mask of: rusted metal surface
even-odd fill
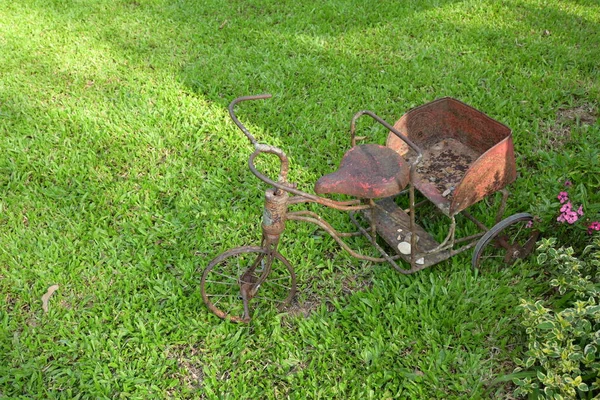
[[[514,150],[512,137],[508,137],[496,145],[481,156],[474,162],[456,190],[449,213],[454,214],[463,210],[473,204],[513,182],[516,178],[516,170]]]
[[[288,182],[287,177],[289,165],[289,160],[284,151],[274,146],[258,143],[246,127],[240,122],[235,113],[235,107],[239,102],[261,99],[267,99],[271,97],[270,93],[253,96],[245,96],[234,99],[229,106],[229,110],[230,116],[235,124],[244,134],[255,148],[255,151],[250,155],[248,163],[250,171],[259,179],[275,188],[278,195],[282,190],[304,199],[308,202],[314,202],[325,206],[343,211],[354,211],[369,208],[369,205],[359,204],[355,204],[354,202],[338,201],[321,197],[296,189],[296,185]],[[276,155],[280,161],[280,170],[277,181],[273,180],[258,170],[253,161],[260,155],[265,153]],[[298,203],[298,198],[294,200]]]
[[[267,99],[273,96],[269,94],[262,94],[260,95],[244,96],[236,98],[230,103],[228,108],[230,116],[232,120],[244,134],[249,140],[252,145],[256,146],[258,143],[251,133],[249,131],[239,120],[236,115],[234,110],[236,105],[241,102],[245,101],[249,101],[263,99]]]
[[[274,237],[270,240],[277,240],[285,228],[285,224],[288,200],[289,196],[287,192],[282,191],[279,193],[274,189],[268,189],[265,193],[265,204],[263,210],[262,228],[264,235]]]
[[[377,262],[384,262],[388,260],[386,258],[366,256],[355,251],[346,243],[342,239],[342,237],[355,236],[357,235],[353,233],[341,233],[334,229],[329,223],[319,216],[313,213],[308,213],[305,211],[300,211],[296,212],[292,212],[288,213],[287,218],[288,220],[292,220],[310,223],[318,226],[331,236],[338,244],[343,249],[349,253],[352,257],[366,261]],[[398,259],[400,256],[395,256],[391,259]],[[370,233],[366,234],[370,237]]]
[[[287,156],[280,148],[258,143],[236,116],[233,108],[241,101],[270,98],[270,94],[236,98],[229,106],[230,117],[253,145],[254,151],[249,158],[249,167],[253,174],[273,188],[266,191],[262,223],[263,236],[261,246],[232,249],[216,257],[205,269],[201,282],[202,297],[209,309],[222,318],[237,322],[249,322],[251,317],[251,305],[259,300],[258,290],[265,290],[267,278],[276,259],[284,264],[291,281],[289,293],[281,303],[288,304],[296,291],[295,276],[292,266],[277,250],[287,220],[313,223],[322,229],[353,257],[374,262],[387,262],[403,275],[416,272],[474,247],[477,260],[483,247],[491,241],[507,249],[507,259],[513,259],[530,252],[538,235],[533,235],[522,245],[512,244],[499,234],[506,220],[490,230],[464,209],[496,191],[502,191],[502,201],[498,210],[498,219],[503,214],[509,192],[503,188],[515,179],[516,171],[511,129],[456,99],[443,98],[411,110],[392,126],[370,111],[358,111],[351,120],[351,148],[344,156],[337,171],[321,178],[315,185],[316,194],[335,193],[357,197],[359,200],[337,201],[299,190],[287,180],[289,161]],[[415,221],[415,189],[419,191],[451,219],[446,238],[440,244]],[[309,210],[288,212],[288,205],[313,203],[348,212],[359,232],[340,233],[317,214]],[[356,146],[356,121],[365,114],[389,130],[386,147],[372,144]],[[219,294],[211,297],[204,286],[220,283],[219,279],[233,280],[233,284],[225,284],[238,290],[231,296],[226,288],[227,298],[243,309],[236,315],[219,308]],[[256,168],[254,162],[257,156],[267,153],[277,156],[280,162],[279,175],[275,181]],[[455,240],[456,215],[461,212],[484,232]],[[372,257],[355,251],[341,238],[363,235],[382,257]],[[251,257],[237,272],[218,275],[213,282],[206,277],[220,266],[227,267],[237,258]],[[409,208],[403,211],[391,197],[409,191]],[[379,234],[397,254],[391,255],[376,241]],[[361,211],[370,228],[365,228],[354,216],[354,211]],[[410,265],[406,269],[395,261],[402,259]]]
[[[435,199],[435,203],[440,206],[445,210],[449,210],[456,189],[472,163],[478,158],[478,154],[471,149],[463,145],[460,141],[451,138],[449,139],[444,139],[425,150],[422,161],[416,167],[416,176],[415,185],[426,197]]]
[[[361,117],[365,115],[369,116],[377,122],[385,127],[390,130],[390,134],[395,135],[396,139],[412,150],[417,156],[414,162],[418,162],[422,154],[422,149],[403,133],[394,126],[392,126],[374,113],[367,110],[363,110],[356,113],[353,117],[351,123],[351,143],[353,148],[356,144],[356,138],[355,134],[356,126],[356,121]]]
[[[254,159],[259,155],[263,153],[261,150],[257,150],[251,154],[249,160],[249,167],[253,174],[261,180],[277,189],[279,191],[283,191],[296,195],[292,199],[294,204],[305,202],[312,202],[320,204],[324,206],[342,211],[356,211],[369,208],[369,204],[363,204],[359,201],[337,201],[315,195],[296,189],[295,184],[292,184],[284,180],[282,181],[274,181],[259,171],[254,164]]]
[[[422,269],[437,263],[449,257],[449,251],[442,251],[435,253],[429,254],[429,252],[437,248],[439,244],[430,234],[417,224],[411,230],[411,225],[410,216],[397,206],[392,198],[386,198],[376,202],[376,207],[372,210],[364,211],[363,214],[370,221],[375,220],[378,234],[385,240],[387,244],[397,252],[405,262],[409,263],[411,272],[415,272]],[[399,247],[403,243],[411,243],[409,250],[405,255],[399,251]],[[412,244],[412,238],[415,238],[415,245]],[[413,255],[415,259],[414,264],[412,260]]]
[[[489,230],[487,226],[485,226],[482,222],[478,220],[473,216],[469,213],[466,211],[464,210],[460,213],[464,216],[471,221],[481,230],[485,232]]]
[[[409,274],[415,271],[412,269],[407,270],[401,267],[396,261],[399,257],[398,255],[394,256],[389,255],[377,242],[376,238],[372,236],[372,234],[362,227],[360,223],[355,219],[354,212],[350,212],[349,215],[350,218],[353,223],[370,243],[374,248],[378,250],[385,260],[398,272],[402,274]]]
[[[450,98],[443,98],[414,109],[405,114],[394,126],[423,150],[423,157],[418,166],[414,183],[416,188],[435,204],[448,216],[454,215],[490,194],[503,188],[516,179],[516,171],[511,129],[492,119],[481,112],[457,100]],[[412,148],[399,138],[394,132],[390,132],[386,144],[408,160],[414,159],[417,155]]]
[[[287,219],[289,220],[299,216],[312,218],[323,222],[326,226],[330,228],[332,236],[336,236],[340,238],[345,238],[352,237],[361,236],[361,232],[357,231],[358,232],[340,232],[336,230],[318,214],[314,212],[307,210],[302,210],[298,211],[291,212],[287,214]]]
[[[497,225],[502,219],[505,211],[508,198],[510,194],[510,193],[506,188],[499,190],[502,194],[501,202],[496,214],[496,218],[495,221]]]
[[[398,194],[405,188],[409,180],[409,166],[399,154],[387,147],[374,144],[366,144],[351,148],[343,157],[338,170],[319,179],[315,185],[315,193],[320,194],[334,193],[369,199],[386,197]]]
[[[517,213],[499,222],[486,232],[483,236],[477,243],[472,258],[472,268],[479,268],[482,259],[486,258],[484,252],[492,252],[491,258],[501,256],[503,261],[506,265],[510,265],[518,259],[523,259],[533,252],[536,243],[540,233],[538,230],[526,228],[526,222],[533,221],[533,216],[528,213]]]
[[[293,268],[287,259],[276,251],[269,251],[263,247],[245,246],[228,250],[212,260],[203,273],[201,280],[201,294],[204,302],[211,311],[220,318],[239,323],[247,323],[251,320],[250,309],[251,301],[257,294],[261,285],[265,282],[271,272],[271,268],[274,260],[280,261],[289,273],[291,285],[286,297],[278,301],[274,299],[281,307],[289,305],[296,292],[296,280]],[[224,275],[221,271],[213,271],[215,268],[230,262],[238,257],[249,256],[253,261],[248,267],[238,271],[233,270]],[[229,280],[225,285],[231,289],[226,294],[220,293],[210,293],[206,286],[216,282],[210,280],[213,274]],[[241,302],[243,312],[234,314],[225,305],[222,301],[223,297],[227,297],[232,301]]]

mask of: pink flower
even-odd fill
[[[557,218],[558,222],[562,223],[566,222],[570,224],[574,224],[579,218],[579,217],[584,215],[583,208],[581,204],[576,211],[573,210],[573,206],[571,202],[568,197],[568,192],[560,192],[557,197],[562,205],[560,208],[560,214]]]
[[[572,205],[570,201],[569,201],[560,208],[560,212],[562,213],[566,213],[571,211],[572,209]]]
[[[596,221],[590,224],[588,228],[588,234],[592,235],[593,231],[600,231],[600,222]]]
[[[528,221],[526,225],[524,226],[527,228],[532,228],[533,226],[533,221]]]
[[[566,213],[565,212],[564,217],[569,224],[571,224],[575,223],[578,219],[577,213],[572,211],[570,211]]]
[[[557,197],[561,204],[566,202],[567,200],[568,202],[568,193],[566,192],[560,192]]]
[[[573,186],[572,185],[572,182],[570,180],[566,180],[564,183],[564,186],[569,187]]]

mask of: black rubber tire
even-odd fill
[[[494,245],[494,241],[498,239],[501,233],[505,231],[510,227],[527,222],[533,221],[533,216],[528,213],[518,213],[504,219],[495,225],[481,237],[475,247],[472,258],[472,268],[480,268],[483,252],[490,246]],[[533,250],[540,233],[536,230],[531,230],[525,243],[515,243],[519,238],[512,238],[511,246],[515,245],[519,246],[519,250],[515,251],[513,255],[508,255],[510,249],[506,249],[507,254],[504,256],[510,259],[509,265],[515,260],[524,258],[530,254]],[[522,228],[521,226],[517,234],[521,233]]]
[[[296,277],[293,268],[287,259],[276,251],[273,256],[273,262],[269,271],[260,272],[257,266],[267,255],[267,250],[261,247],[254,247],[249,246],[231,249],[221,254],[211,261],[203,272],[200,287],[203,300],[208,308],[220,318],[234,322],[249,323],[251,315],[245,315],[241,292],[241,279],[253,265],[255,270],[251,274],[253,281],[248,283],[254,287],[259,286],[255,297],[250,300],[249,307],[260,300],[261,308],[267,303],[277,303],[280,310],[289,305],[296,292]],[[224,267],[234,259],[241,259],[245,256],[249,256],[246,261],[251,260],[247,266],[241,267],[237,264],[237,272],[233,270],[233,276],[215,270],[219,265]],[[266,298],[259,296],[260,294],[275,296],[281,298]],[[286,279],[287,286],[273,281]],[[281,262],[285,268],[277,265],[277,261]],[[219,300],[211,300],[219,296]],[[220,306],[219,303],[226,298]],[[211,275],[215,278],[209,279]],[[273,274],[278,274],[275,278]]]

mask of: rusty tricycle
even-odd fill
[[[281,309],[290,304],[296,292],[296,278],[293,266],[279,251],[278,246],[287,221],[300,221],[314,224],[326,232],[353,257],[372,262],[388,262],[398,273],[411,274],[473,248],[472,267],[478,268],[492,259],[509,264],[532,253],[539,233],[530,227],[533,217],[527,213],[518,213],[502,219],[509,194],[505,187],[517,178],[511,129],[478,110],[452,98],[442,98],[408,111],[392,126],[371,111],[360,111],[352,118],[350,126],[351,147],[343,157],[337,171],[322,177],[316,182],[313,194],[302,191],[287,179],[289,163],[286,154],[280,148],[259,143],[237,117],[234,108],[239,102],[270,98],[270,94],[236,98],[229,106],[230,117],[255,148],[249,159],[249,168],[254,175],[272,187],[266,190],[262,221],[262,238],[260,246],[248,246],[231,249],[214,258],[204,270],[201,279],[201,295],[208,308],[219,317],[234,322],[246,323],[261,310],[274,305]],[[445,238],[439,242],[416,222],[416,209],[425,203],[432,203],[450,222]],[[346,212],[356,228],[356,232],[339,232],[315,212],[308,210],[288,211],[288,207],[311,202]],[[370,117],[389,131],[385,146],[374,144],[357,144],[356,121],[363,116]],[[488,228],[465,209],[497,192],[501,193],[494,227]],[[263,154],[272,154],[279,158],[280,166],[276,181],[256,168],[254,159]],[[345,239],[352,236],[363,236],[377,252],[377,257],[353,251]],[[456,237],[456,217],[460,213],[477,227],[478,233],[460,238]],[[323,195],[349,195],[353,200],[341,201]],[[416,204],[415,191],[419,191],[424,199]],[[403,196],[409,207],[402,207],[397,199]]]

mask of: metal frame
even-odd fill
[[[410,274],[423,268],[416,264],[417,251],[411,251],[410,269],[403,269],[395,262],[401,257],[389,255],[376,241],[376,221],[372,220],[369,230],[362,227],[353,214],[358,211],[367,210],[374,215],[373,210],[379,206],[372,199],[364,200],[338,201],[298,190],[294,184],[287,181],[289,161],[284,151],[276,147],[258,143],[248,130],[239,120],[235,114],[234,108],[239,103],[245,101],[271,98],[269,94],[246,96],[233,100],[229,106],[229,113],[233,121],[246,136],[255,149],[249,158],[249,169],[259,179],[275,188],[266,191],[262,225],[263,233],[262,247],[275,251],[285,227],[285,221],[290,220],[306,222],[317,225],[331,236],[344,250],[357,259],[374,262],[389,262],[399,273]],[[417,155],[410,161],[409,198],[409,209],[405,210],[410,216],[411,249],[417,249],[417,236],[415,232],[415,188],[414,183],[416,167],[421,159],[424,152],[417,145],[391,125],[371,111],[363,110],[353,116],[350,130],[352,147],[356,145],[356,121],[362,116],[367,115],[383,126],[407,144]],[[456,219],[452,216],[447,236],[437,248],[426,252],[433,255],[448,251],[450,255],[442,257],[438,262],[474,247],[479,239],[489,230],[485,225],[463,210],[462,214],[475,223],[483,232],[468,237],[455,240]],[[359,231],[347,233],[339,232],[315,212],[308,211],[287,212],[288,205],[292,205],[311,202],[342,211],[350,212],[350,218]],[[255,165],[255,159],[263,153],[276,155],[281,162],[277,181],[273,180],[258,170]],[[382,257],[373,257],[361,254],[353,250],[342,238],[363,235],[380,253]],[[509,192],[503,189],[502,201],[496,220],[500,220],[504,211]],[[453,250],[454,244],[472,241],[458,249]],[[288,194],[295,195],[290,198]]]
[[[420,253],[418,251],[418,240],[415,210],[422,202],[415,205],[415,176],[417,167],[424,154],[419,146],[393,126],[389,124],[371,111],[361,111],[355,114],[351,121],[350,132],[351,136],[350,140],[353,147],[360,138],[356,137],[356,121],[361,117],[367,115],[390,131],[414,152],[409,164],[410,168],[408,188],[402,191],[399,195],[405,195],[408,191],[409,201],[409,208],[403,211],[409,218],[410,243],[411,247],[409,269],[403,268],[397,261],[403,256],[389,254],[377,243],[378,221],[377,214],[386,212],[382,203],[369,199],[361,199],[346,201],[338,201],[302,191],[296,188],[296,184],[288,182],[289,160],[284,151],[274,146],[259,143],[239,120],[235,114],[234,107],[239,103],[245,101],[271,98],[270,94],[246,96],[233,100],[229,106],[229,113],[233,121],[245,135],[254,147],[254,152],[250,155],[248,163],[250,171],[258,178],[272,187],[266,191],[262,219],[262,239],[260,247],[246,246],[231,250],[219,256],[209,265],[208,270],[222,259],[246,252],[256,252],[260,254],[257,259],[244,275],[238,278],[240,293],[244,306],[244,315],[240,317],[227,316],[211,304],[203,290],[203,298],[212,311],[222,318],[227,318],[237,322],[248,322],[250,318],[248,304],[270,273],[272,261],[276,258],[283,261],[293,275],[293,269],[277,250],[288,220],[312,223],[328,233],[338,244],[344,250],[357,259],[378,263],[387,261],[399,273],[410,274],[470,249],[480,243],[482,237],[490,237],[490,229],[463,209],[460,213],[475,224],[482,232],[466,237],[456,239],[456,225],[455,214],[451,214],[449,227],[445,239],[435,247]],[[316,213],[308,210],[288,211],[288,206],[305,203],[315,203],[338,210],[348,212],[351,220],[358,230],[354,232],[340,232]],[[272,179],[257,169],[254,160],[261,154],[271,154],[279,157],[280,165],[277,181]],[[379,253],[379,257],[368,256],[354,251],[343,239],[354,236],[364,236]],[[502,198],[496,217],[496,223],[501,221],[509,194],[506,189],[501,189]],[[371,224],[366,229],[356,217],[356,213],[362,213]],[[419,263],[417,257],[425,254],[429,259],[428,263]],[[259,263],[263,265],[259,277],[253,276]],[[459,243],[461,247],[454,249]],[[389,215],[392,220],[395,216]]]

